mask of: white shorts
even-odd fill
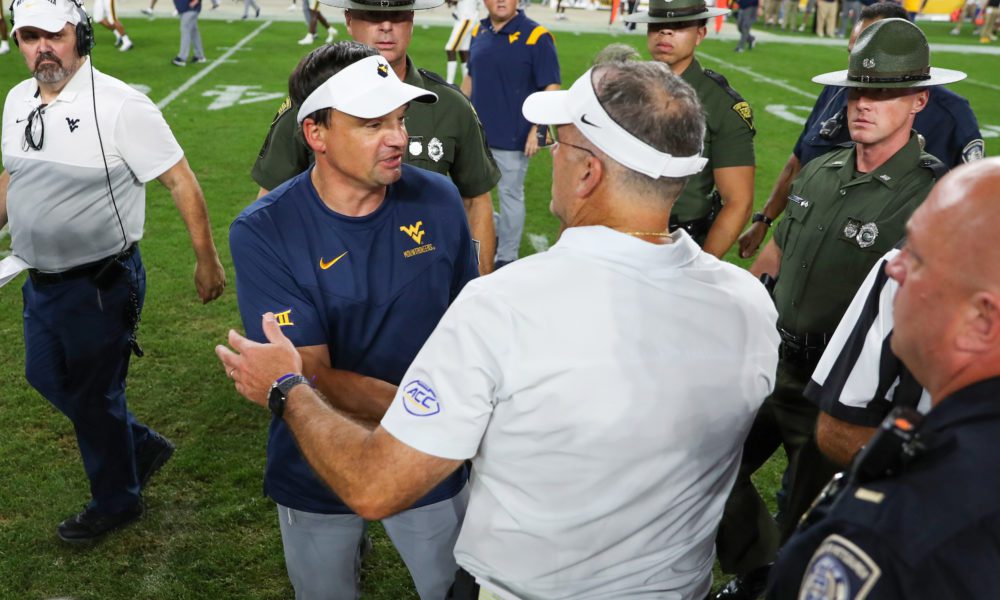
[[[471,32],[474,25],[474,21],[470,19],[463,19],[457,21],[454,25],[450,36],[445,47],[445,51],[468,51],[471,43]]]
[[[112,24],[118,21],[117,20],[115,5],[115,0],[95,0],[91,14],[92,20],[96,23],[107,21]]]

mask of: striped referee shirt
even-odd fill
[[[930,408],[930,397],[890,348],[893,325],[893,300],[899,285],[885,274],[885,265],[900,252],[897,245],[874,266],[859,289],[833,335],[805,390],[805,396],[823,411],[838,419],[857,425],[876,427],[895,406],[913,407],[925,414]]]

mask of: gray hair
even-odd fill
[[[658,61],[607,63],[595,68],[593,75],[596,94],[599,102],[613,120],[636,138],[661,152],[684,157],[698,154],[702,151],[705,129],[705,118],[702,106],[693,88],[671,72],[668,66]],[[615,163],[617,168],[612,170],[620,185],[627,186],[639,194],[672,202],[680,193],[687,179],[666,177],[655,179]]]
[[[595,55],[592,62],[592,66],[595,66],[610,63],[636,61],[642,61],[641,53],[633,47],[623,43],[612,43],[601,50]]]

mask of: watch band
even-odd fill
[[[272,384],[268,399],[268,406],[274,417],[280,419],[282,418],[287,398],[292,388],[300,384],[311,385],[307,378],[300,374],[289,373],[279,378]]]
[[[755,212],[752,216],[751,223],[756,223],[760,222],[764,223],[766,227],[770,227],[773,223],[773,219],[769,218],[761,212]]]

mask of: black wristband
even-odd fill
[[[751,223],[756,223],[761,222],[765,224],[765,226],[769,228],[773,224],[773,219],[769,218],[761,212],[755,212],[752,216]]]

